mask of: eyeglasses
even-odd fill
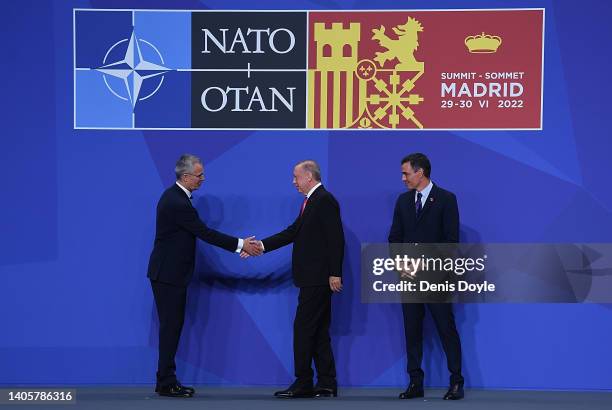
[[[188,175],[193,176],[200,179],[204,179],[204,173],[197,174],[199,175],[189,173],[185,173],[184,175]]]

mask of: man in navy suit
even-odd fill
[[[183,154],[177,162],[175,168],[176,182],[163,193],[157,205],[156,230],[154,245],[149,262],[147,275],[150,279],[159,318],[159,357],[157,375],[156,392],[162,396],[177,397],[190,397],[196,392],[193,388],[184,386],[177,380],[175,358],[184,321],[187,287],[193,275],[195,260],[196,238],[231,252],[243,252],[253,255],[261,255],[261,250],[251,238],[241,239],[230,236],[210,228],[200,219],[197,211],[192,204],[192,192],[198,189],[204,180],[204,168],[200,159],[193,155]]]
[[[392,224],[388,238],[390,243],[459,243],[459,218],[457,202],[454,194],[439,187],[430,180],[431,166],[429,159],[422,153],[413,153],[403,158],[401,162],[402,180],[410,191],[400,195],[396,202]],[[464,379],[461,373],[461,343],[456,327],[452,304],[448,303],[404,303],[402,307],[404,323],[408,364],[407,368],[410,378],[409,386],[399,397],[404,400],[424,396],[423,382],[424,373],[421,367],[423,352],[423,319],[426,306],[433,318],[445,352],[450,375],[450,387],[444,396],[444,400],[458,400],[464,397]]]

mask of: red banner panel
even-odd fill
[[[542,129],[543,36],[544,9],[513,10],[374,11],[308,12],[308,86],[307,127],[331,129],[348,128],[373,129]]]

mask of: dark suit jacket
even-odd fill
[[[459,243],[459,216],[456,198],[454,194],[441,188],[434,184],[418,219],[416,218],[415,197],[416,190],[411,190],[400,195],[396,202],[393,221],[388,238],[390,243]]]
[[[147,276],[154,280],[179,286],[186,286],[192,278],[195,261],[195,245],[196,237],[206,242],[230,251],[236,251],[238,239],[209,228],[200,219],[197,211],[192,205],[185,192],[178,185],[174,184],[162,194],[157,206],[156,233],[153,250],[150,257]]]
[[[298,287],[321,286],[329,286],[329,276],[342,276],[342,266],[345,242],[338,201],[321,185],[313,192],[308,201],[302,216],[298,216],[294,223],[282,231],[263,240],[265,251],[269,252],[293,242],[292,267],[294,284]]]

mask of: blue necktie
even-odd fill
[[[419,217],[422,210],[422,200],[421,202],[422,197],[422,193],[420,192],[417,193],[416,209],[416,215],[417,219]]]

